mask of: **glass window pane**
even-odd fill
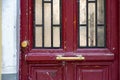
[[[98,26],[97,30],[98,28],[97,33],[97,38],[98,36],[97,40],[98,38],[98,43],[97,43],[99,47],[104,47],[104,43],[105,45],[104,41],[105,43],[104,39],[105,41],[104,37],[105,33],[104,35],[105,32],[104,31],[104,26]]]
[[[79,36],[80,40],[79,38],[80,42],[80,46],[82,47],[86,47],[86,42],[87,38],[86,31],[86,26],[80,26],[79,31]]]
[[[90,1],[96,1],[94,0],[87,0]]]
[[[79,2],[79,27],[80,25],[79,30],[79,46],[82,47],[105,47],[105,35],[106,35],[104,31],[105,31],[105,0],[79,0],[80,4]],[[86,29],[86,33],[85,31]]]
[[[47,47],[51,47],[51,4],[49,3],[45,3],[44,6],[44,46]]]
[[[80,2],[79,6],[80,4],[79,9],[80,9],[79,12],[80,12],[79,17],[80,22],[78,23],[82,24],[86,24],[86,0],[80,0]]]
[[[42,27],[36,27],[35,30],[35,47],[42,47]]]
[[[53,47],[60,47],[60,27],[53,27]]]
[[[88,41],[89,46],[93,47],[93,45],[94,47],[96,42],[95,39],[96,41],[95,37],[96,33],[95,35],[95,28],[96,30],[95,26],[96,28],[95,23],[95,3],[89,3],[88,6],[88,39],[89,43]]]
[[[60,0],[53,0],[53,24],[60,24]]]
[[[104,6],[105,8],[104,4],[104,0],[97,0],[97,23],[100,24],[104,24]]]
[[[35,11],[34,13],[35,25],[34,23],[35,30],[34,37],[35,35],[34,39],[35,37],[34,41],[35,40],[34,46],[36,47],[47,48],[56,47],[60,47],[61,41],[60,41],[61,36],[60,32],[61,34],[61,28],[60,30],[61,26],[60,27],[61,23],[60,25],[61,20],[60,22],[61,18],[60,19],[61,15],[61,4],[60,0],[35,0],[35,8],[34,6]]]
[[[36,24],[42,24],[42,0],[36,0],[35,3],[35,20]]]
[[[52,1],[50,0],[43,0],[46,1]]]

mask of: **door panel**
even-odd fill
[[[29,73],[31,77],[30,76],[31,79],[29,80],[63,80],[64,78],[63,73],[64,75],[64,67],[62,65],[48,64],[50,65],[42,64],[35,64],[37,65],[33,64],[30,64],[29,67],[30,72]]]
[[[112,75],[114,75],[113,71],[111,69],[113,68],[113,64],[112,66],[113,62],[109,61],[111,62],[106,61],[102,62],[101,61],[99,62],[83,62],[79,63],[79,61],[76,65],[77,75],[77,80],[90,80],[88,79],[97,80],[114,80]]]
[[[82,67],[78,67],[77,72],[77,80],[91,80],[89,79],[94,80],[110,80],[111,78],[110,74],[111,75],[109,72],[109,68],[106,66],[80,66]]]
[[[119,16],[118,11],[118,0],[105,0],[104,4],[103,1],[99,0],[21,0],[21,13],[20,36],[21,47],[20,62],[20,71],[19,69],[20,76],[19,80],[90,80],[88,79],[95,80],[118,80],[118,59],[119,51],[118,53],[119,48],[118,33],[119,35],[118,19],[117,17]],[[101,6],[98,2],[103,3],[101,4],[106,6],[104,7],[99,7]],[[103,10],[105,10],[105,13],[102,13]]]

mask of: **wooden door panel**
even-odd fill
[[[77,80],[111,80],[111,76],[110,75],[111,73],[109,71],[109,67],[107,66],[78,66],[77,69]]]
[[[68,57],[71,56],[76,57],[76,55],[80,55],[84,56],[86,62],[87,61],[111,61],[115,60],[115,54],[111,52],[107,49],[98,49],[100,50],[96,49],[92,50],[83,49],[75,53],[71,52],[66,53],[62,52],[57,51],[59,52],[54,52],[53,50],[52,54],[43,52],[44,53],[39,53],[31,52],[27,54],[26,55],[25,60],[29,62],[32,61],[32,62],[41,61],[52,61],[57,59],[55,58],[59,55],[62,55],[67,57],[68,55]]]
[[[64,76],[63,75],[64,71],[64,67],[60,65],[52,64],[46,65],[48,64],[33,64],[31,65],[30,63],[29,68],[29,78],[32,78],[29,80],[64,80]]]
[[[103,48],[95,47],[91,48],[87,47],[82,48],[78,47],[78,42],[79,44],[78,37],[78,22],[79,24],[78,15],[78,4],[79,0],[61,0],[61,13],[62,15],[60,16],[62,19],[61,23],[62,29],[61,38],[62,36],[61,43],[61,47],[59,48],[53,48],[55,47],[49,48],[38,48],[40,47],[35,48],[34,45],[35,44],[34,39],[34,11],[34,0],[21,0],[21,10],[20,39],[21,43],[24,41],[28,41],[28,44],[25,48],[21,47],[20,62],[20,80],[118,80],[118,57],[119,51],[118,53],[119,48],[118,46],[119,40],[118,36],[119,32],[118,27],[118,6],[118,0],[106,0],[105,5],[106,3],[106,16],[105,14],[106,20],[106,38],[105,43],[106,41],[106,46]],[[58,60],[55,58],[59,55],[63,57],[77,57],[81,54],[85,59],[81,61],[73,60]],[[53,0],[41,0],[47,4],[51,2],[51,5]],[[86,0],[90,3],[95,2],[94,0]]]

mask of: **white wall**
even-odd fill
[[[17,30],[17,27],[18,29],[19,25],[17,25],[17,16],[18,8],[17,10],[18,5],[17,4],[19,0],[2,0],[2,50],[3,48],[2,52],[3,50],[2,59],[2,74],[6,74],[15,73],[17,72],[17,54],[18,56],[17,50],[17,46],[16,48],[17,44],[16,44],[17,42],[17,37],[16,39],[17,33],[16,34]]]

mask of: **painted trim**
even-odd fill
[[[13,74],[2,74],[2,80],[18,80],[18,79],[17,75],[19,74],[15,73]]]
[[[0,80],[1,80],[1,76],[2,68],[2,0],[0,0]]]
[[[118,0],[119,8],[118,6],[119,12],[119,44],[118,42],[119,46],[119,80],[120,80],[120,0]]]

